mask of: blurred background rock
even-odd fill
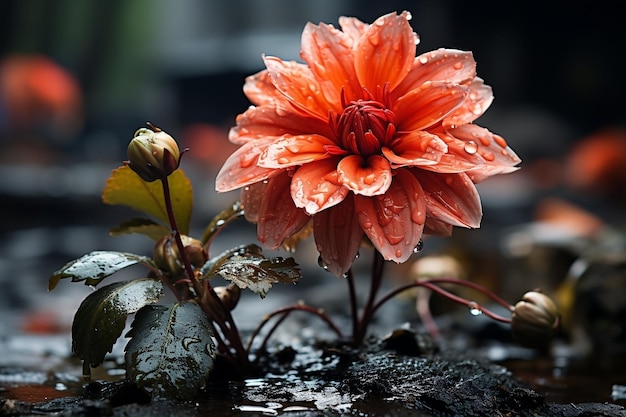
[[[368,23],[386,12],[409,10],[413,15],[412,26],[421,37],[418,53],[442,47],[472,50],[478,63],[478,75],[493,87],[496,101],[478,123],[504,136],[523,161],[520,172],[491,179],[479,186],[485,210],[482,228],[474,231],[456,230],[452,238],[427,241],[424,253],[451,252],[464,264],[468,278],[481,282],[514,301],[533,284],[557,295],[571,268],[584,249],[601,241],[607,228],[620,233],[624,223],[624,188],[626,181],[626,84],[623,48],[626,29],[616,1],[574,2],[461,2],[449,0],[384,1],[344,0],[293,1],[289,0],[107,0],[5,0],[0,3],[0,199],[0,309],[15,313],[15,320],[5,320],[0,329],[35,328],[40,319],[43,330],[66,325],[87,289],[79,285],[65,286],[65,310],[57,311],[61,294],[45,294],[49,274],[66,262],[92,250],[109,249],[150,252],[152,243],[135,237],[108,238],[107,229],[132,215],[124,208],[103,206],[99,196],[109,173],[125,159],[126,145],[136,129],[151,120],[192,150],[183,158],[183,168],[194,183],[195,196],[194,226],[199,232],[211,217],[236,198],[236,194],[215,195],[213,182],[215,173],[233,149],[225,137],[236,116],[250,105],[241,91],[245,76],[262,69],[262,53],[297,60],[301,33],[306,21],[336,23],[340,15],[356,16]],[[252,228],[239,227],[247,233],[241,242],[255,238]],[[402,277],[408,267],[394,266],[392,270]],[[22,308],[33,308],[36,312],[24,319]]]

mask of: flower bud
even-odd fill
[[[240,298],[241,290],[237,285],[231,284],[227,286],[219,286],[214,288],[215,292],[219,298],[224,308],[228,311],[232,311],[236,306]]]
[[[129,160],[129,166],[135,172],[145,181],[152,182],[156,180],[165,178],[174,172],[178,168],[180,161],[180,151],[177,143],[170,135],[164,132],[159,129],[155,131],[145,128],[141,128],[136,131],[134,137],[128,145],[127,153]]]
[[[173,236],[167,235],[160,239],[156,244],[153,251],[153,259],[158,267],[176,277],[184,273],[184,267],[180,252]],[[185,249],[185,252],[192,266],[196,268],[202,267],[208,259],[208,254],[200,241],[185,235],[181,235],[181,240]]]
[[[559,316],[557,307],[549,297],[537,291],[530,291],[525,294],[519,302],[515,305],[512,316],[511,326],[514,338],[522,345],[528,347],[543,347],[549,342],[559,325]]]

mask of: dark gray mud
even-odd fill
[[[277,349],[262,359],[255,371],[244,377],[225,366],[218,365],[211,380],[195,402],[151,401],[148,395],[122,380],[96,380],[86,384],[69,373],[42,373],[7,367],[0,369],[2,415],[25,416],[137,416],[272,416],[276,415],[297,416],[538,416],[546,417],[593,416],[626,416],[626,410],[616,402],[560,403],[552,402],[549,397],[518,378],[506,367],[475,356],[468,352],[425,350],[407,343],[389,345],[389,341],[371,341],[365,348],[355,349],[340,345],[303,346],[296,349],[288,346]],[[112,361],[104,365],[111,370],[120,365]]]

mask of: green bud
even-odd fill
[[[511,324],[513,335],[517,342],[526,347],[543,347],[549,342],[557,329],[559,325],[559,315],[557,307],[549,297],[537,291],[531,291],[526,293],[518,303],[514,307]]]
[[[157,128],[153,130],[146,128],[140,128],[135,133],[134,137],[131,141],[128,146],[127,152],[129,160],[128,165],[135,172],[146,182],[152,182],[159,179],[163,179],[170,175],[178,168],[180,161],[180,151],[177,143],[170,135]]]

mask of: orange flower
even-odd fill
[[[415,57],[418,38],[409,25],[410,13],[384,15],[369,26],[355,18],[340,17],[341,31],[327,24],[307,24],[302,35],[301,57],[305,63],[287,62],[275,57],[264,56],[266,69],[246,79],[244,92],[254,105],[237,117],[237,125],[230,130],[229,139],[240,147],[224,164],[216,179],[216,190],[223,192],[243,187],[242,198],[248,220],[258,222],[258,239],[267,247],[276,248],[312,220],[314,237],[322,260],[331,272],[341,276],[350,268],[365,234],[386,260],[404,262],[410,257],[423,234],[450,235],[453,226],[479,228],[482,212],[479,196],[474,184],[492,175],[514,171],[520,160],[501,137],[472,123],[487,109],[493,98],[491,90],[476,74],[476,64],[470,52],[441,49]]]

